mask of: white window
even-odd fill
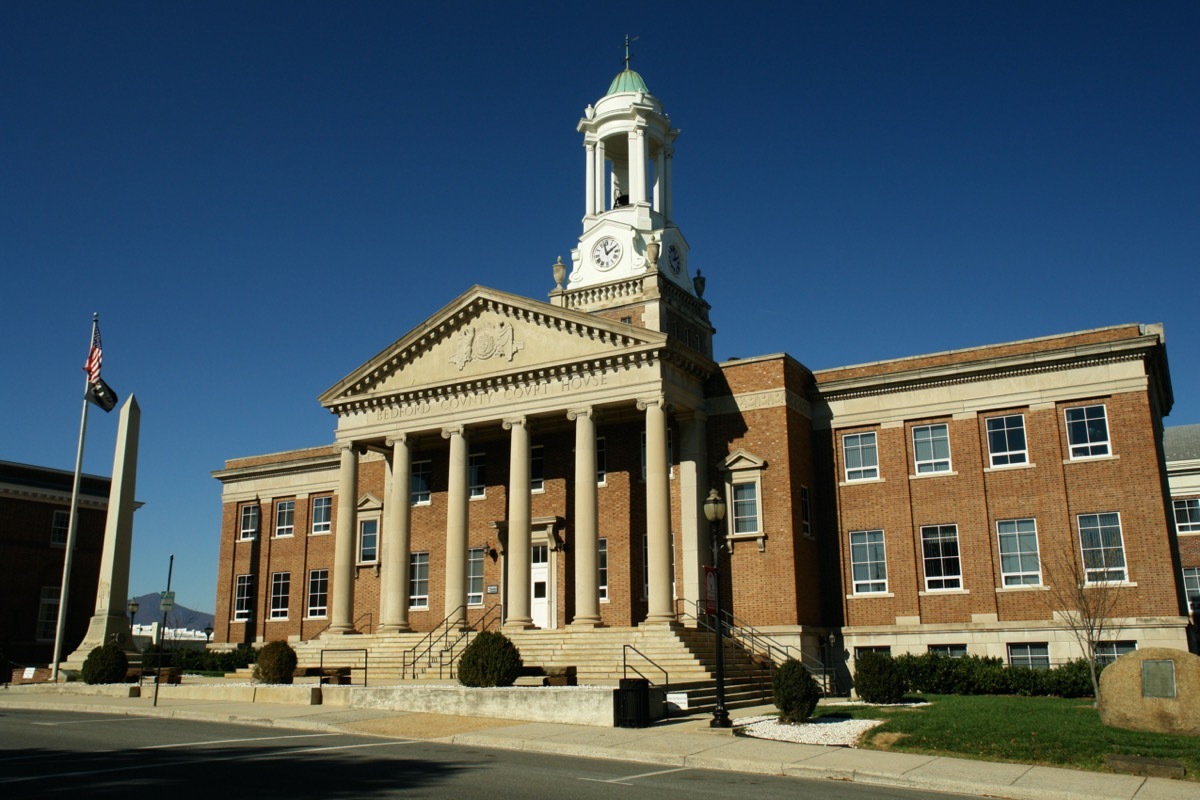
[[[311,534],[326,534],[331,532],[331,519],[332,497],[328,496],[317,497],[313,500]]]
[[[467,590],[467,604],[473,606],[483,605],[484,593],[484,548],[471,548],[468,553]]]
[[[1009,665],[1013,667],[1023,667],[1035,669],[1049,669],[1050,663],[1047,643],[1019,643],[1019,644],[1007,644]]]
[[[428,460],[423,461],[416,461],[412,463],[411,491],[411,505],[429,505],[431,501],[432,462]]]
[[[887,593],[887,572],[883,530],[870,530],[850,532],[853,587],[854,594]]]
[[[990,455],[990,463],[992,467],[1005,466],[1028,463],[1028,458],[1023,414],[1012,415],[990,418],[985,421]]]
[[[1173,505],[1177,529],[1178,533],[1200,532],[1200,498],[1174,500]]]
[[[961,567],[956,524],[921,526],[921,534],[925,574],[925,582],[926,590],[931,591],[962,588]]]
[[[597,437],[596,442],[596,476],[597,484],[601,486],[606,485],[606,449],[604,437]]]
[[[251,618],[253,606],[253,575],[238,575],[236,579],[234,614],[234,621],[246,621]]]
[[[70,512],[66,509],[56,509],[53,513],[52,525],[50,539],[51,545],[65,545],[68,539],[69,517]]]
[[[874,432],[855,434],[847,434],[842,437],[846,481],[852,481],[874,479],[879,477],[876,435]]]
[[[1137,647],[1137,641],[1113,641],[1111,642],[1100,642],[1096,644],[1095,651],[1095,657],[1098,664],[1110,664],[1123,655],[1136,651]]]
[[[667,460],[668,476],[673,479],[673,438],[671,429],[667,429]],[[641,474],[643,483],[646,477],[647,449],[646,434],[644,429],[641,434]]]
[[[965,658],[968,654],[967,644],[930,644],[927,649],[929,653],[936,654],[951,658]]]
[[[877,654],[890,657],[891,651],[890,646],[884,645],[877,645],[873,646],[855,646],[855,660],[867,654]]]
[[[1002,578],[1003,587],[1041,584],[1041,578],[1036,523],[1032,517],[1023,519],[1003,520],[997,522],[997,528]]]
[[[1122,582],[1126,580],[1126,568],[1119,512],[1079,515],[1078,523],[1085,573],[1086,583]]]
[[[295,500],[286,500],[280,501],[276,504],[276,516],[275,537],[291,537],[294,533],[294,518]]]
[[[327,616],[328,600],[328,585],[329,573],[328,569],[310,570],[309,576],[307,614],[308,618],[323,618]]]
[[[486,495],[485,454],[479,453],[469,455],[469,499],[476,499],[484,498]]]
[[[602,601],[608,601],[608,557],[607,538],[598,538],[598,551],[599,589],[599,599]]]
[[[240,533],[239,538],[242,540],[248,540],[256,538],[258,534],[259,524],[259,506],[256,504],[246,504],[241,509],[241,515]]]
[[[417,609],[428,609],[429,575],[429,552],[412,552],[410,556],[410,570],[409,578],[410,596],[409,600],[410,608]]]
[[[378,559],[378,520],[374,519],[360,520],[359,527],[359,540],[358,563],[375,563]]]
[[[759,533],[761,529],[760,523],[758,483],[756,479],[755,481],[736,483],[732,485],[732,510],[731,519],[732,531],[734,535]]]
[[[950,471],[951,467],[948,428],[947,424],[935,424],[931,425],[916,426],[912,429],[916,470],[917,474],[925,474]]]
[[[289,607],[290,583],[290,573],[286,572],[272,573],[270,609],[270,619],[287,619]]]
[[[1110,454],[1109,438],[1105,407],[1103,404],[1065,409],[1065,414],[1070,455],[1071,459],[1105,456]]]
[[[60,600],[60,587],[54,586],[43,586],[41,591],[37,626],[36,633],[36,639],[40,641],[54,641],[57,633],[57,622]]]
[[[1190,612],[1200,612],[1200,567],[1185,567],[1183,570],[1185,593],[1188,599]]]
[[[807,486],[801,486],[800,492],[802,535],[812,538],[811,506],[810,491]]]
[[[545,448],[541,445],[536,445],[531,448],[530,475],[530,489],[534,492],[540,492],[544,491],[545,466]]]

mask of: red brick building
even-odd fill
[[[1112,646],[1187,646],[1176,551],[1171,534],[1160,427],[1172,401],[1161,326],[1127,325],[817,372],[785,354],[715,363],[704,281],[671,214],[671,163],[677,132],[638,74],[625,70],[579,123],[587,154],[584,229],[570,264],[555,263],[548,303],[475,286],[352,372],[319,399],[338,421],[335,442],[325,447],[231,460],[218,473],[224,502],[215,641],[242,642],[366,633],[393,635],[492,616],[511,630],[687,626],[700,612],[711,541],[702,503],[714,487],[728,504],[718,535],[723,586],[738,627],[751,626],[822,661],[831,631],[842,659],[861,647],[921,652],[930,646],[1039,664],[1078,656],[1053,591],[1077,573],[1094,587],[1120,591],[1121,637]]]

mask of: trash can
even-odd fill
[[[615,706],[616,726],[626,728],[641,728],[648,727],[650,723],[650,700],[649,683],[647,679],[639,678],[635,679],[621,679],[615,698]]]

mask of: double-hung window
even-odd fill
[[[331,519],[332,497],[328,496],[314,497],[312,508],[311,534],[326,534],[331,532]]]
[[[1110,446],[1105,404],[1070,408],[1065,411],[1070,458],[1075,459],[1110,455]]]
[[[883,530],[851,531],[850,536],[852,567],[853,589],[854,594],[887,593],[887,573]]]
[[[732,484],[732,531],[734,535],[759,533],[761,529],[759,506],[758,480]]]
[[[1183,572],[1184,586],[1189,605],[1189,611],[1196,613],[1200,613],[1200,567],[1184,567]]]
[[[272,573],[270,608],[270,619],[287,619],[289,608],[290,582],[290,573],[286,572]]]
[[[246,621],[251,618],[253,606],[253,575],[237,575],[235,586],[234,621]]]
[[[328,589],[329,569],[316,569],[309,572],[307,614],[308,618],[323,618],[327,616],[328,600]]]
[[[986,427],[990,458],[990,464],[993,468],[1028,463],[1028,457],[1023,414],[1016,414],[986,419]]]
[[[276,517],[275,538],[294,536],[294,522],[295,500],[286,500],[277,502],[276,507]]]
[[[1095,656],[1097,664],[1101,664],[1105,665],[1110,664],[1123,655],[1136,651],[1137,647],[1137,641],[1118,641],[1098,642],[1095,647]]]
[[[1119,512],[1111,512],[1096,514],[1084,514],[1077,517],[1085,572],[1086,583],[1122,582],[1126,580],[1126,568]]]
[[[968,649],[966,644],[931,644],[926,648],[929,653],[943,656],[951,658],[965,658],[968,654]]]
[[[807,537],[813,537],[812,528],[811,505],[810,489],[806,486],[801,486],[800,491],[801,517],[802,534]]]
[[[596,437],[596,479],[597,485],[602,486],[606,485],[606,448],[605,437]]]
[[[852,481],[874,479],[879,477],[877,444],[875,432],[847,434],[842,437],[845,468],[845,481]]]
[[[429,597],[429,552],[414,552],[410,554],[409,577],[409,584],[410,594],[409,603],[411,609],[427,609]]]
[[[37,625],[35,637],[40,641],[54,641],[57,633],[57,622],[60,600],[60,586],[43,586],[41,590]]]
[[[486,480],[485,471],[486,459],[484,453],[476,453],[469,456],[469,499],[483,499],[486,495]]]
[[[926,590],[930,591],[962,588],[961,567],[956,524],[921,526],[921,533],[925,573]]]
[[[467,604],[473,606],[482,605],[484,600],[484,548],[471,548],[468,553],[467,590]]]
[[[530,490],[533,492],[540,492],[544,491],[545,470],[545,449],[543,445],[536,445],[531,448],[530,473]]]
[[[53,513],[50,541],[51,545],[63,545],[67,544],[69,523],[69,510],[65,509],[56,509]]]
[[[432,462],[428,460],[412,462],[411,479],[411,505],[429,505],[431,501]]]
[[[598,539],[598,566],[599,576],[598,580],[599,598],[602,601],[608,601],[608,555],[607,538],[602,537]]]
[[[1034,669],[1049,669],[1050,663],[1047,643],[1017,643],[1007,645],[1010,667],[1022,667]]]
[[[926,474],[951,471],[950,448],[947,423],[916,426],[912,429],[916,470],[917,474]]]
[[[1173,500],[1173,504],[1177,533],[1200,533],[1200,499],[1190,498]]]
[[[257,538],[259,527],[259,506],[255,504],[242,505],[240,516],[240,528],[239,539],[244,540],[249,540]]]
[[[1028,585],[1033,586],[1041,585],[1041,577],[1036,522],[1032,517],[1023,519],[1003,520],[997,521],[997,529],[1003,587]]]
[[[360,520],[359,527],[359,542],[358,563],[374,563],[378,561],[378,527],[379,523],[377,519]]]

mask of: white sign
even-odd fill
[[[685,692],[668,692],[666,695],[666,703],[673,705],[680,710],[688,710],[688,694]]]

